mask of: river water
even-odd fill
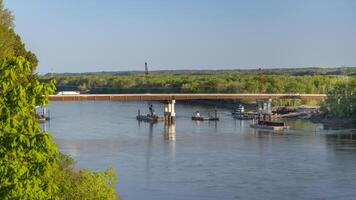
[[[351,132],[337,132],[324,130],[321,125],[299,120],[289,120],[290,130],[280,133],[249,128],[251,122],[233,120],[228,109],[218,109],[219,122],[195,122],[190,119],[192,113],[198,110],[202,113],[213,112],[214,108],[185,104],[176,104],[177,119],[175,126],[166,126],[162,123],[151,125],[147,123],[138,123],[135,118],[138,108],[142,112],[147,110],[149,102],[93,102],[52,102],[49,106],[51,113],[51,121],[43,125],[52,134],[61,151],[74,157],[79,167],[89,168],[91,170],[102,170],[110,166],[114,167],[118,175],[117,193],[126,200],[139,199],[165,200],[170,199],[198,200],[203,199],[272,199],[276,200],[293,199],[356,199],[356,134],[352,135]],[[157,113],[163,113],[163,105],[158,102],[152,102]]]

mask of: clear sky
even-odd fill
[[[36,53],[40,61],[38,71],[41,73],[52,72],[121,71],[126,70],[144,70],[144,62],[149,62],[149,69],[155,70],[166,69],[212,69],[274,67],[311,67],[356,66],[356,1],[352,0],[213,0],[72,0],[5,0],[5,5],[14,12],[16,20],[16,30],[21,36],[29,49]]]

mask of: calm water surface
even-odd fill
[[[288,122],[292,129],[281,134],[249,128],[250,121],[235,121],[229,114],[229,110],[219,109],[220,122],[195,122],[190,119],[191,114],[198,109],[202,112],[213,112],[213,108],[177,104],[177,119],[175,127],[165,127],[163,123],[152,125],[145,123],[138,123],[135,118],[138,108],[145,112],[148,106],[148,102],[52,102],[50,107],[52,120],[44,125],[54,136],[61,151],[70,154],[78,161],[78,165],[93,170],[102,170],[109,166],[113,166],[117,172],[119,180],[117,186],[117,191],[125,200],[142,199],[153,199],[157,200],[176,199],[194,200],[203,199],[303,199],[356,199],[356,136],[350,132],[340,133],[323,130],[322,126],[304,121],[293,120]],[[158,113],[162,113],[163,105],[159,103],[153,103]]]

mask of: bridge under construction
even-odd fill
[[[164,118],[165,124],[174,124],[176,115],[175,110],[175,104],[176,100],[239,100],[237,99],[244,100],[271,99],[293,99],[316,100],[322,100],[328,97],[324,94],[73,94],[67,95],[61,94],[59,95],[50,95],[49,100],[52,101],[164,101]]]
[[[314,100],[323,100],[327,98],[327,95],[323,94],[236,94],[224,94],[220,93],[212,94],[213,93],[207,94],[202,93],[190,94],[151,94],[147,93],[145,94],[86,94],[64,95],[50,95],[49,98],[50,101],[155,101],[178,100],[245,100],[268,99],[291,99]]]

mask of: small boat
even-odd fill
[[[197,111],[191,118],[192,120],[199,121],[217,121],[220,119],[217,117],[217,113],[215,110],[215,116],[210,116],[210,115],[206,117],[207,116],[201,116],[199,111]]]
[[[265,129],[274,130],[284,130],[289,128],[290,127],[286,125],[285,122],[270,121],[264,120],[259,120],[258,119],[257,124],[251,124],[250,127],[255,128]]]
[[[156,115],[146,114],[148,115],[137,115],[137,117],[136,117],[138,121],[141,121],[154,123],[162,121],[164,121],[164,117],[160,117]]]
[[[254,119],[254,116],[250,114],[245,113],[244,110],[244,106],[243,106],[240,104],[238,108],[233,110],[232,113],[232,114],[235,119],[242,120],[250,120]]]
[[[141,115],[140,110],[138,110],[138,116],[137,114],[136,118],[138,121],[142,121],[147,122],[154,123],[162,121],[164,121],[164,117],[160,117],[157,115],[156,115],[152,105],[151,104],[149,108],[150,112],[150,113],[145,115]]]

